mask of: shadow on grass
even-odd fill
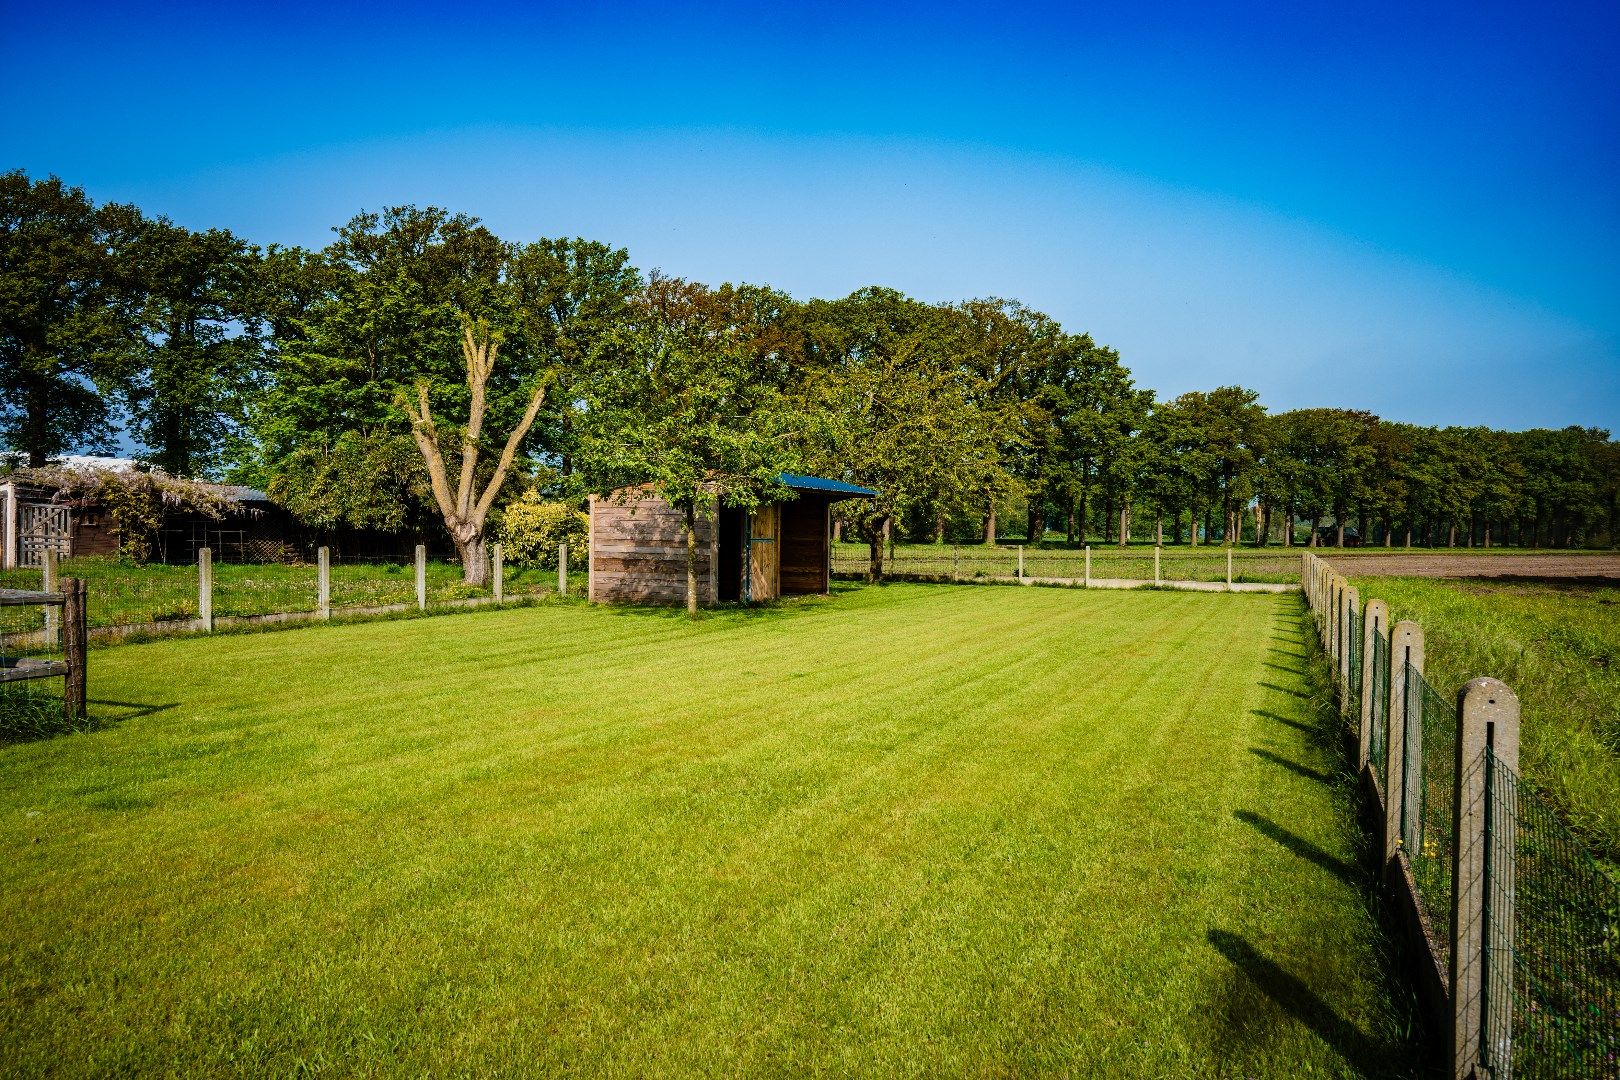
[[[82,720],[69,720],[63,713],[62,698],[55,694],[11,694],[0,694],[0,746],[37,742],[72,733],[87,733],[110,728],[129,720],[151,715],[178,707],[178,702],[158,703],[129,702],[94,698],[88,699],[88,716]]]
[[[1270,682],[1262,682],[1258,684],[1264,688],[1268,689],[1302,699],[1309,699],[1311,695],[1309,693],[1296,689],[1284,687]]]
[[[1355,1069],[1366,1074],[1385,1074],[1391,1065],[1387,1049],[1370,1038],[1351,1022],[1342,1017],[1304,981],[1255,949],[1245,938],[1224,930],[1211,928],[1206,938],[1240,973],[1284,1010],[1309,1028],[1336,1051]]]
[[[1319,732],[1317,728],[1299,720],[1287,717],[1277,713],[1262,709],[1251,710],[1250,714],[1288,726],[1308,735],[1316,736]]]
[[[1335,778],[1329,774],[1300,764],[1266,749],[1257,747],[1251,747],[1250,752],[1255,755],[1289,770],[1302,777],[1324,784],[1332,784]]]
[[[1235,810],[1234,816],[1299,857],[1326,870],[1347,884],[1360,887],[1361,879],[1354,866],[1263,816],[1244,810]]]

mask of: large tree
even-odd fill
[[[111,405],[128,370],[125,362],[132,344],[134,319],[127,260],[132,238],[140,230],[140,214],[132,207],[110,204],[97,207],[80,188],[66,186],[54,176],[34,182],[21,170],[0,174],[0,441],[35,467],[72,448],[109,449],[116,433],[116,416]]]
[[[603,495],[622,490],[649,491],[681,512],[686,553],[686,600],[689,614],[698,612],[696,525],[723,505],[751,509],[768,499],[789,496],[778,476],[798,463],[794,445],[796,417],[782,391],[782,357],[773,344],[775,318],[787,301],[779,292],[751,286],[710,289],[701,284],[655,274],[633,301],[625,320],[595,344],[587,371],[578,384],[582,408],[576,420],[582,469],[593,491]]]
[[[125,390],[131,431],[146,449],[145,460],[176,477],[210,473],[236,440],[250,391],[260,375],[257,251],[224,229],[193,232],[160,217],[145,223],[132,250],[131,268],[140,285],[136,295],[139,333],[134,368]]]

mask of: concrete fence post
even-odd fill
[[[952,545],[952,559],[951,580],[954,582],[959,580],[959,549],[956,545]]]
[[[1226,551],[1226,586],[1230,592],[1233,583],[1233,549],[1229,546]]]
[[[1091,549],[1088,543],[1085,547],[1085,557],[1084,580],[1085,586],[1089,587],[1091,582]]]
[[[497,542],[492,545],[491,554],[491,574],[492,594],[494,603],[499,604],[504,601],[504,567],[502,545]]]
[[[1424,672],[1424,636],[1421,626],[1414,621],[1404,620],[1393,625],[1390,638],[1389,704],[1384,788],[1385,818],[1384,856],[1386,863],[1394,857],[1415,817],[1420,803],[1422,758],[1421,701],[1414,715],[1408,712],[1408,703],[1417,687],[1408,685],[1408,664],[1413,674],[1420,675]],[[1418,777],[1419,783],[1407,784],[1407,778]]]
[[[1017,552],[1017,578],[1020,582],[1025,578],[1024,559],[1024,549],[1023,545],[1018,545],[1016,550]]]
[[[559,595],[566,596],[567,590],[568,557],[568,545],[562,542],[559,546],[558,567],[558,589]]]
[[[319,619],[331,619],[331,597],[330,552],[328,546],[320,546],[318,550],[318,582],[317,611]]]
[[[59,577],[59,554],[54,548],[49,548],[43,552],[42,591],[52,593],[57,592]],[[61,643],[61,622],[63,610],[56,605],[44,605],[44,626],[47,646],[53,647]]]
[[[1162,585],[1161,562],[1161,548],[1157,544],[1154,549],[1154,582],[1155,586]]]
[[[425,611],[427,604],[426,571],[426,550],[425,545],[418,544],[415,549],[415,579],[417,606],[420,611]]]
[[[1362,662],[1360,695],[1361,709],[1358,745],[1358,774],[1367,767],[1370,757],[1373,708],[1374,666],[1376,655],[1376,642],[1385,632],[1389,619],[1388,605],[1379,598],[1368,601],[1364,615],[1362,643]]]
[[[213,570],[211,548],[203,547],[198,550],[198,600],[199,620],[203,631],[208,632],[214,631],[213,598]]]
[[[1360,606],[1359,591],[1355,586],[1347,586],[1344,591],[1344,600],[1342,620],[1341,648],[1342,656],[1340,664],[1341,680],[1343,689],[1341,713],[1348,718],[1351,699],[1352,681],[1357,675],[1353,670],[1352,658],[1358,642],[1355,627],[1355,618]],[[1365,655],[1361,659],[1365,667]],[[1359,691],[1359,679],[1355,688]]]
[[[1516,780],[1519,752],[1520,704],[1509,686],[1493,678],[1476,678],[1458,691],[1454,772],[1455,793],[1450,994],[1453,1010],[1453,1077],[1504,1076],[1511,1062],[1512,1000],[1512,948],[1516,903],[1514,793],[1501,787]]]

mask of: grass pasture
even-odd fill
[[[670,611],[558,606],[96,649],[91,687],[99,730],[0,748],[1,1055],[26,1073],[702,1074],[1227,1076],[1382,1075],[1408,1071],[1407,1007],[1392,997],[1336,746],[1319,732],[1298,597],[889,585],[690,621]]]

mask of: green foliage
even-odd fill
[[[531,490],[507,504],[498,530],[504,559],[514,565],[556,568],[558,561],[558,545],[567,543],[572,558],[586,556],[589,534],[589,517],[572,504],[544,500],[537,492]]]
[[[345,430],[327,444],[310,444],[293,449],[280,463],[269,484],[267,494],[313,528],[328,530],[343,526],[395,533],[423,520],[422,509],[428,498],[427,483],[421,456],[408,437],[393,433],[366,434]]]
[[[144,222],[131,249],[132,271],[143,285],[135,297],[138,330],[134,370],[123,385],[132,432],[148,450],[144,459],[173,476],[191,476],[213,472],[238,438],[246,405],[260,381],[262,349],[258,336],[257,286],[258,252],[225,230],[193,232],[161,218]]]
[[[132,236],[139,230],[140,213],[132,207],[113,204],[97,207],[80,188],[69,188],[54,176],[34,182],[20,170],[0,174],[0,444],[23,455],[30,466],[40,467],[59,454],[78,447],[111,448],[115,417],[113,407],[134,338],[134,318],[127,291],[136,278],[127,265]]]
[[[771,337],[771,313],[786,301],[780,294],[750,286],[709,288],[700,284],[654,275],[631,309],[627,322],[615,329],[593,353],[584,386],[585,407],[579,419],[583,468],[596,492],[605,494],[617,488],[642,485],[690,514],[707,514],[720,504],[750,508],[771,497],[786,496],[777,476],[798,463],[790,441],[799,420],[781,389],[779,359]]]

